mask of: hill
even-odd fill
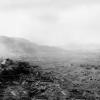
[[[60,49],[60,48],[45,46],[38,45],[32,42],[31,42],[28,40],[21,38],[14,38],[3,36],[1,36],[0,39],[0,44],[1,48],[0,51],[0,55],[4,56],[8,55],[15,56],[19,56],[17,55],[22,56],[23,54],[23,56],[25,55],[31,57],[35,57],[35,56],[39,57],[54,56],[56,57],[57,55],[61,56],[64,52],[65,54],[65,50]]]
[[[66,47],[66,50],[65,48],[63,49],[56,47],[52,47],[48,46],[38,45],[28,40],[21,38],[13,38],[4,36],[0,36],[0,57],[4,57],[7,58],[5,57],[14,58],[21,58],[34,61],[36,63],[40,63],[40,66],[42,63],[44,67],[45,66],[48,64],[49,67],[49,64],[51,68],[52,65],[56,65],[58,66],[62,65],[66,65],[70,63],[79,64],[83,63],[87,63],[92,64],[90,63],[100,64],[99,59],[100,52],[99,49],[99,45],[93,46],[91,46],[90,50],[89,48],[88,50],[89,46],[85,46],[87,47],[85,48],[79,45],[78,46],[72,45]],[[79,49],[76,49],[77,48]]]

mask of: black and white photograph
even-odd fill
[[[100,100],[100,0],[0,0],[0,100]]]

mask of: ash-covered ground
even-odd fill
[[[71,64],[70,66],[61,66],[49,69],[50,68],[43,69],[42,67],[26,61],[18,60],[6,59],[2,59],[0,62],[0,100],[100,100],[100,66],[93,65],[83,64],[77,67]]]

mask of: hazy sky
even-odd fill
[[[70,43],[81,43],[85,44],[90,43],[100,43],[100,0],[0,0],[0,35],[14,36],[19,37],[23,37],[29,39],[30,39],[34,42],[38,43],[39,44],[53,45],[54,46],[66,45]]]

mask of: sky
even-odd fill
[[[100,0],[0,0],[0,34],[1,36],[6,35],[4,36],[18,37],[25,38],[30,40],[37,44],[55,46],[61,46],[75,43],[76,44],[92,44],[100,43]]]

